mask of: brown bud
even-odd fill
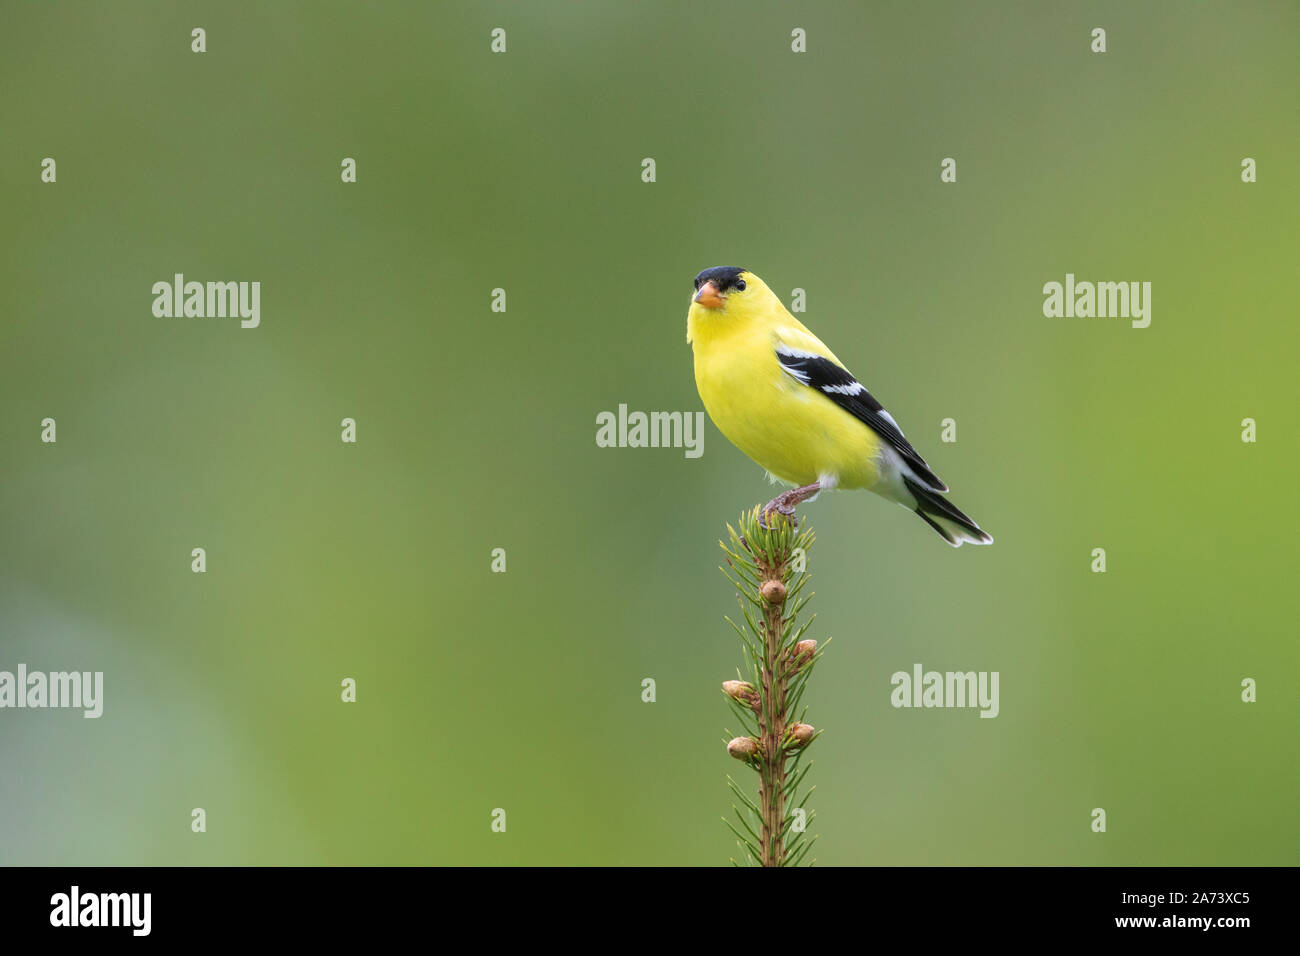
[[[722,689],[727,695],[740,702],[748,702],[755,693],[755,689],[753,685],[746,681],[730,680],[722,683]]]
[[[773,579],[765,582],[761,585],[760,592],[766,603],[780,605],[785,602],[787,593],[785,586],[781,580]]]
[[[809,639],[800,641],[796,644],[793,650],[792,656],[794,660],[801,663],[811,659],[814,655],[818,643],[814,640]]]
[[[734,758],[742,760],[757,757],[760,751],[759,743],[754,737],[738,737],[731,740],[727,745],[728,753]]]
[[[814,726],[803,723],[796,723],[789,726],[787,731],[789,736],[792,740],[795,747],[802,747],[807,745],[813,738],[815,731]]]

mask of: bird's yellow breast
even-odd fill
[[[832,474],[843,488],[870,488],[880,479],[876,458],[881,442],[874,431],[819,392],[795,380],[782,369],[775,355],[776,338],[740,323],[729,326],[724,318],[692,323],[691,332],[697,390],[716,428],[743,452],[776,477],[802,486]]]

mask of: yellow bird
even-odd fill
[[[693,347],[695,380],[701,398],[715,426],[735,445],[777,479],[795,485],[763,507],[764,520],[775,512],[794,519],[795,506],[835,487],[868,489],[917,513],[951,545],[992,543],[992,537],[942,495],[948,490],[904,436],[896,421],[812,332],[797,320],[758,276],[738,267],[715,267],[698,273],[688,314],[687,340]]]

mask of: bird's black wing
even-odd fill
[[[920,479],[937,491],[948,491],[947,486],[933,473],[924,460],[904,436],[894,419],[850,372],[825,357],[779,344],[776,351],[776,357],[785,371],[799,382],[816,390],[867,425],[899,453]]]

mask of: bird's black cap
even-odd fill
[[[724,293],[736,286],[740,276],[746,270],[739,267],[724,266],[726,267],[713,267],[700,272],[694,280],[694,287],[698,291],[705,282],[713,281],[720,292]]]

